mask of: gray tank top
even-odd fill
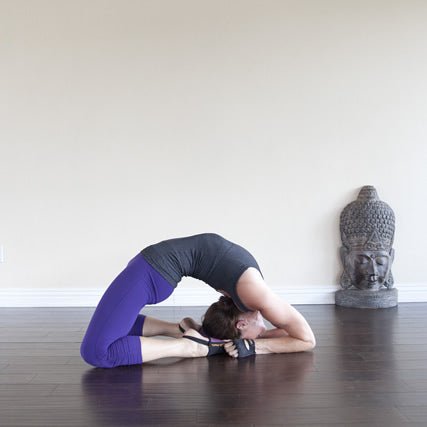
[[[251,266],[262,272],[253,256],[244,248],[231,242],[216,234],[207,233],[188,237],[166,240],[143,249],[141,253],[148,263],[158,271],[172,286],[176,287],[179,281],[186,275],[203,281],[215,289],[225,291],[242,311],[250,311],[241,301],[236,292],[236,286],[240,276]]]

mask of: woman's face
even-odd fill
[[[263,317],[259,311],[255,311],[253,312],[245,312],[240,315],[239,321],[243,321],[244,325],[242,328],[239,328],[241,332],[240,338],[254,339],[258,338],[266,331],[266,327],[264,323]]]

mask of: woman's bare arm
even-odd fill
[[[268,333],[255,340],[256,353],[260,354],[277,353],[285,353],[305,351],[315,348],[315,337],[309,325],[303,316],[294,308],[274,294],[274,297],[269,297],[269,301],[260,311],[263,317],[269,321],[280,330],[283,330],[287,335],[268,338]],[[280,335],[276,332],[275,334]]]
[[[259,272],[255,269],[250,268],[243,274],[238,283],[237,288],[238,294],[245,306],[252,310],[259,310],[264,318],[279,330],[284,330],[283,334],[276,332],[268,332],[262,337],[255,340],[255,345],[256,353],[260,354],[297,352],[310,350],[314,348],[316,343],[314,335],[308,323],[302,315],[294,308],[274,293],[265,283]]]

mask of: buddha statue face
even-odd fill
[[[391,266],[393,260],[394,250],[387,251],[385,250],[370,250],[365,251],[359,250],[351,250],[349,251],[343,248],[342,255],[345,272],[352,285],[362,290],[368,290],[377,291],[383,286],[388,286],[387,281],[389,277]]]

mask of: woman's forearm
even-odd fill
[[[315,343],[314,339],[308,339],[307,341],[289,336],[281,336],[283,337],[269,338],[260,338],[255,340],[255,348],[256,354],[284,353],[289,353],[306,351],[311,350],[315,347]]]

